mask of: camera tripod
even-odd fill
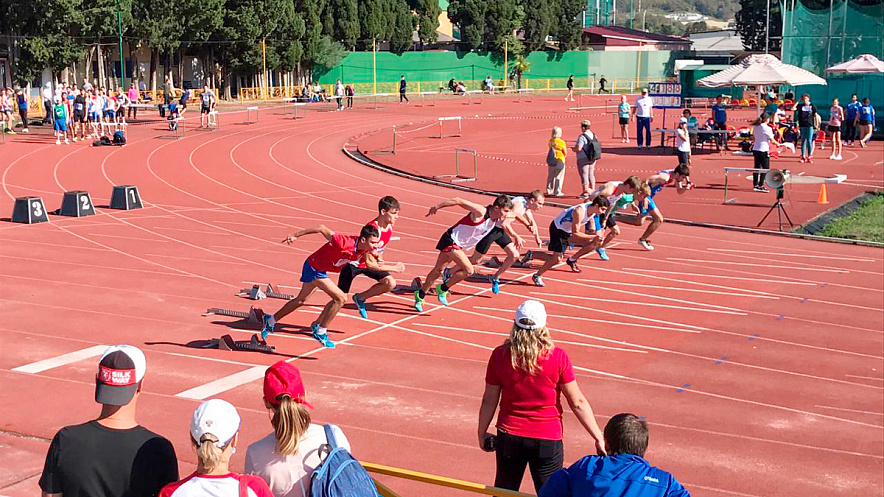
[[[795,227],[794,226],[782,202],[781,201],[784,194],[784,190],[782,186],[777,188],[777,189],[775,202],[756,227],[760,227],[775,209],[777,210],[778,218],[778,227],[779,231],[783,231],[783,227],[782,218],[785,217],[791,227]]]

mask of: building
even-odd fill
[[[682,12],[672,12],[674,13],[669,13],[664,16],[666,18],[684,24],[699,22],[704,22],[708,20],[708,17],[698,13]]]
[[[647,51],[667,50],[674,51],[686,51],[691,49],[691,41],[686,38],[652,33],[620,26],[592,26],[583,29],[581,44],[583,48],[606,51],[634,51],[638,50]]]
[[[725,56],[732,57],[740,53],[744,50],[741,38],[735,29],[724,29],[695,33],[691,33],[689,36],[693,49],[699,58]]]

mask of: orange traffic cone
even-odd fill
[[[821,183],[818,198],[818,204],[828,204],[829,202],[827,196],[827,188],[825,183]]]

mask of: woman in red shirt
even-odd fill
[[[535,300],[527,300],[517,308],[515,321],[509,338],[492,352],[486,372],[486,386],[479,415],[478,432],[479,445],[483,450],[496,452],[496,487],[519,491],[525,468],[529,468],[537,492],[552,474],[563,467],[563,447],[562,408],[559,393],[563,393],[571,409],[585,429],[594,438],[597,452],[604,455],[603,435],[596,421],[591,407],[577,384],[570,359],[564,350],[554,346],[546,325],[547,315],[543,304]],[[494,439],[488,430],[498,405],[497,435]]]

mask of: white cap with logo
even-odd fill
[[[515,324],[519,327],[528,330],[538,330],[544,328],[547,322],[547,314],[544,305],[540,302],[536,300],[527,300],[517,307],[516,312]]]
[[[197,444],[206,439],[212,440],[217,448],[224,449],[240,429],[241,419],[233,405],[221,399],[211,399],[199,405],[194,412],[190,430],[192,438]]]

